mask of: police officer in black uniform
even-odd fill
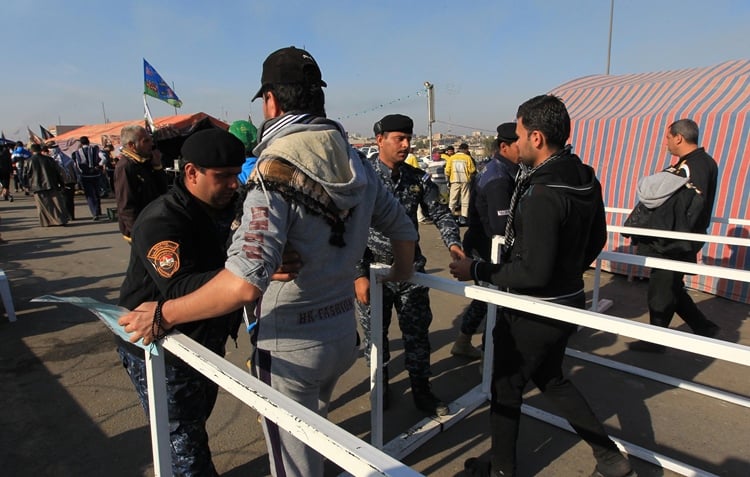
[[[438,229],[444,242],[449,249],[452,259],[457,260],[465,257],[461,244],[459,228],[437,186],[431,180],[429,174],[404,162],[409,153],[413,127],[413,120],[405,115],[396,114],[385,116],[373,126],[380,152],[369,160],[386,186],[399,200],[417,228],[417,209],[421,208]],[[391,317],[391,309],[395,307],[403,336],[405,352],[405,365],[410,377],[413,397],[417,408],[431,415],[443,416],[448,413],[448,407],[432,393],[428,379],[431,374],[429,367],[430,350],[429,328],[432,318],[429,301],[428,288],[408,282],[390,282],[383,285],[383,318],[384,408],[388,407],[388,371],[387,364],[390,358],[387,333]],[[369,294],[369,264],[374,263],[392,264],[393,260],[390,240],[371,228],[365,255],[358,267],[355,283],[357,313],[365,335],[365,357],[369,360],[371,338]],[[415,253],[415,271],[424,273],[426,260],[417,243]]]
[[[146,301],[163,301],[185,295],[199,288],[224,268],[226,250],[235,209],[235,199],[238,182],[236,178],[245,159],[244,146],[236,137],[220,129],[199,131],[188,138],[182,148],[182,157],[185,162],[184,172],[169,192],[150,203],[139,215],[133,227],[131,257],[125,280],[121,287],[119,304],[131,310]],[[174,476],[218,476],[212,462],[205,424],[215,404],[218,386],[168,352],[166,371],[172,456],[172,471]],[[237,311],[224,316],[180,325],[175,328],[223,357],[228,336],[236,336],[241,317]],[[118,352],[147,412],[147,385],[143,350],[118,339]],[[163,333],[159,326],[161,306],[157,306],[153,328],[157,334]]]

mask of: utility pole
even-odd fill
[[[102,100],[102,107],[104,122],[105,124],[109,123],[109,121],[106,115],[106,112],[104,103]]]
[[[612,40],[613,22],[614,0],[611,0],[610,11],[609,33],[608,48],[607,56],[606,71],[606,75],[610,75],[610,64],[611,52]]]
[[[432,125],[435,121],[434,102],[434,85],[426,81],[425,80],[424,85],[427,91],[428,107],[428,137],[429,147],[428,156],[432,159],[432,148],[433,150],[432,142],[433,140]]]

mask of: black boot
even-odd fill
[[[464,477],[513,477],[516,472],[504,472],[495,470],[493,471],[491,467],[491,463],[489,461],[481,460],[478,458],[470,458],[464,462]]]
[[[448,414],[449,410],[446,404],[436,397],[431,391],[430,384],[427,377],[422,377],[418,378],[412,377],[411,382],[412,394],[416,407],[420,410],[431,415],[440,416],[444,416]]]

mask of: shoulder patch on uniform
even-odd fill
[[[419,185],[415,184],[414,184],[409,187],[410,192],[414,193],[418,193],[421,191],[421,187]]]
[[[180,269],[179,250],[179,244],[169,240],[159,242],[152,246],[148,252],[147,257],[152,264],[159,275],[165,278],[170,278]]]

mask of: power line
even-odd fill
[[[426,95],[427,93],[426,89],[422,89],[408,95],[394,99],[358,112],[349,114],[344,116],[339,116],[336,120],[341,120],[359,116],[381,109],[385,108],[387,106],[418,97]]]
[[[447,125],[455,127],[463,128],[476,131],[488,132],[492,134],[496,133],[496,131],[493,131],[481,128],[476,127],[457,124],[438,120],[434,122]]]

